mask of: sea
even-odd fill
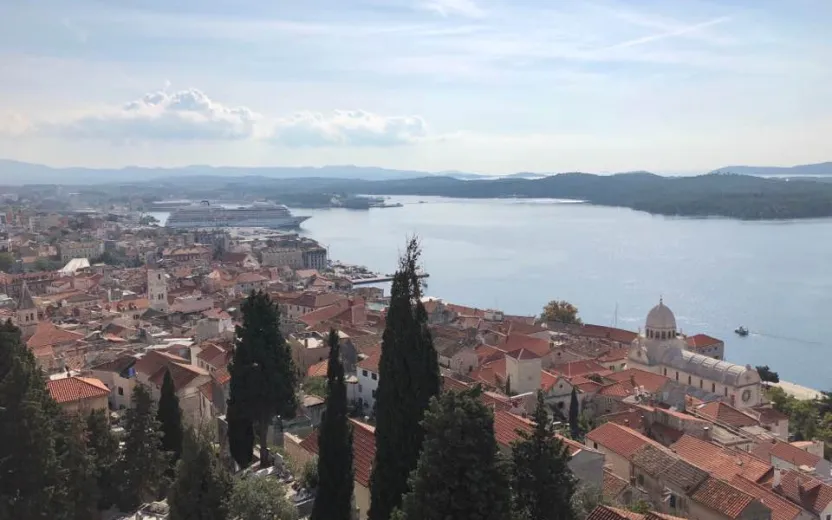
[[[688,335],[704,333],[725,341],[727,359],[737,364],[767,365],[785,380],[822,390],[832,390],[832,219],[788,221],[743,221],[721,218],[682,218],[655,216],[639,211],[548,199],[462,199],[393,196],[386,202],[403,204],[399,207],[362,210],[334,209],[293,209],[293,214],[312,216],[303,224],[302,233],[328,246],[330,259],[366,266],[379,273],[392,273],[409,236],[418,236],[422,244],[424,270],[429,274],[425,294],[466,306],[500,309],[509,314],[535,315],[552,299],[566,300],[576,305],[584,322],[636,330],[642,329],[647,312],[661,300],[674,311],[678,328]],[[751,332],[743,338],[733,332],[742,325]]]

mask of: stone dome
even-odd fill
[[[660,300],[659,304],[652,308],[648,313],[645,326],[646,333],[648,338],[658,337],[662,339],[668,339],[675,336],[676,332],[676,324],[675,317],[672,311]]]

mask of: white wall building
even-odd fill
[[[168,310],[167,285],[166,273],[160,269],[147,268],[147,282],[148,298],[151,308],[157,310],[165,312]]]
[[[379,378],[379,370],[378,366],[380,358],[380,352],[376,352],[371,355],[357,364],[358,391],[357,396],[361,402],[364,410],[364,415],[371,415],[374,409]]]

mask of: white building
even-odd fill
[[[677,332],[675,317],[671,310],[660,300],[659,304],[652,309],[647,316],[644,332],[633,341],[628,358],[627,366],[663,375],[681,383],[701,389],[723,397],[732,405],[738,408],[749,408],[761,404],[761,384],[759,374],[749,365],[738,365],[686,350],[686,342]]]
[[[151,309],[167,312],[168,308],[167,287],[167,281],[165,272],[160,269],[147,268],[147,284],[148,298]]]
[[[362,404],[365,415],[371,415],[374,409],[379,378],[379,371],[380,351],[377,351],[358,363],[356,369],[358,381],[357,396]]]

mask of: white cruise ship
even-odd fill
[[[246,207],[229,208],[213,205],[203,202],[202,204],[180,208],[172,212],[166,222],[166,227],[183,229],[200,228],[245,227],[284,228],[296,228],[309,217],[304,216],[298,217],[292,216],[288,208],[282,205],[258,202]]]

